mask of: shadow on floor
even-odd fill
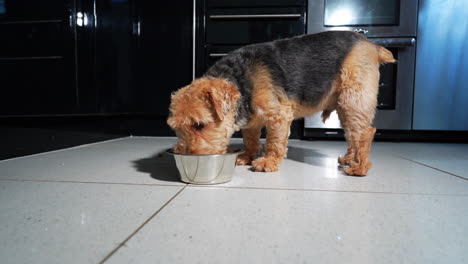
[[[323,165],[321,161],[321,160],[326,159],[330,159],[331,157],[327,155],[323,154],[316,150],[312,149],[301,148],[295,147],[289,146],[291,147],[288,147],[287,159],[293,160],[298,162],[307,163],[312,165],[319,166]]]
[[[173,157],[165,152],[160,152],[148,157],[133,161],[132,162],[134,167],[137,171],[149,174],[151,178],[161,181],[172,182],[180,182],[178,171]],[[337,168],[342,172],[342,168],[338,164],[337,157],[332,157],[313,149],[309,149],[289,146],[288,149],[287,159],[320,167]],[[239,148],[243,149],[243,144],[231,144],[230,147]]]
[[[137,171],[149,174],[151,178],[162,181],[171,182],[180,182],[178,171],[173,157],[166,153],[162,152],[153,155],[147,158],[132,161],[134,167]]]
[[[288,147],[287,159],[320,167],[341,168],[338,164],[337,159],[339,157],[333,157],[322,153],[318,150],[304,148],[289,146]],[[243,144],[230,144],[231,147],[243,149],[244,148]],[[264,151],[264,146],[262,143],[262,154]]]
[[[342,166],[338,164],[338,157],[330,156],[319,152],[319,151],[312,149],[301,148],[295,147],[288,147],[288,151],[287,158],[288,159],[308,164],[315,166],[326,168],[330,168],[334,169],[335,168],[342,172],[344,176],[345,174]]]

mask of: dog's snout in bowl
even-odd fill
[[[175,153],[172,149],[168,149],[166,152],[173,155],[178,169],[181,181],[194,184],[216,184],[225,183],[231,181],[235,169],[237,156],[243,151],[239,149],[229,149],[227,153],[223,154],[206,155],[184,154]]]

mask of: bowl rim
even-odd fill
[[[219,156],[223,156],[236,155],[240,154],[244,152],[242,149],[238,148],[234,148],[232,149],[233,151],[228,153],[222,154],[185,154],[177,153],[173,152],[172,148],[170,148],[165,151],[165,152],[171,155],[176,156],[190,156],[194,157],[205,156],[212,156],[214,157]]]

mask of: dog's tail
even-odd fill
[[[379,62],[380,64],[391,63],[396,63],[396,61],[391,52],[387,49],[381,46],[377,46],[378,56]]]
[[[333,109],[326,109],[322,111],[322,115],[321,115],[323,123],[327,122],[326,121],[330,116],[330,114],[335,110]]]

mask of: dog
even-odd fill
[[[291,122],[295,119],[311,115],[321,111],[323,122],[327,119],[332,111],[337,111],[348,144],[347,153],[337,160],[347,175],[365,176],[371,166],[369,154],[376,129],[371,126],[375,113],[378,92],[379,68],[380,64],[396,62],[391,52],[383,47],[373,44],[360,34],[348,31],[329,31],[320,33],[305,35],[263,43],[249,45],[231,52],[211,66],[204,75],[172,94],[167,124],[175,131],[179,141],[173,148],[173,152],[188,154],[226,154],[229,139],[235,131],[242,130],[245,151],[237,158],[237,165],[252,165],[253,170],[259,172],[269,172],[278,171],[281,163],[286,154]],[[257,158],[261,148],[260,137],[263,126],[267,132],[264,155]]]

